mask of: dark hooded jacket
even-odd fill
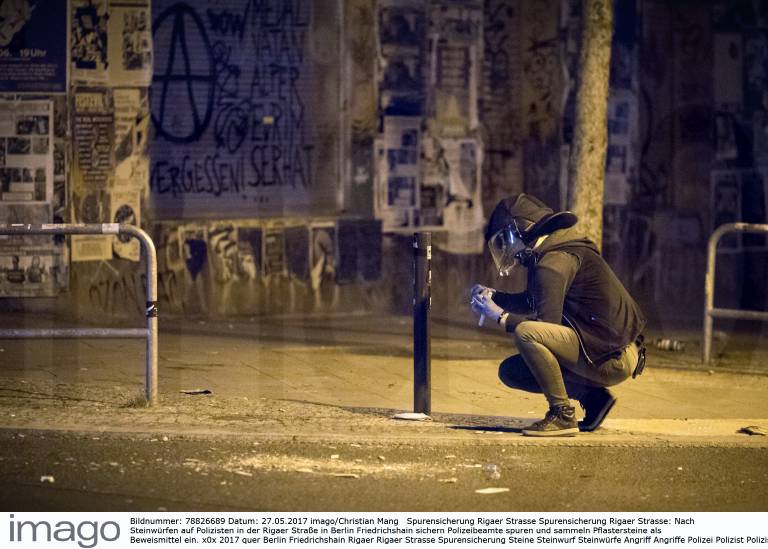
[[[507,322],[507,330],[512,331],[523,320],[535,320],[565,325],[573,328],[578,334],[582,349],[588,363],[599,364],[621,352],[623,348],[637,339],[644,327],[646,322],[641,310],[600,254],[595,244],[572,228],[554,231],[536,250],[528,266],[528,284],[526,292],[515,294],[498,292],[493,296],[496,303],[510,313]]]

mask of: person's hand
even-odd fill
[[[493,301],[493,289],[482,287],[482,289],[476,292],[474,291],[477,286],[473,290],[472,297],[470,302],[473,312],[482,318],[486,317],[497,323],[504,311],[504,310]]]
[[[484,295],[492,296],[496,291],[495,289],[479,284],[475,284],[472,288],[470,292],[470,298],[472,298],[479,294]]]

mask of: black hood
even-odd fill
[[[527,244],[539,237],[561,229],[570,228],[576,224],[577,218],[572,212],[566,211],[556,213],[533,195],[522,193],[510,197],[499,202],[492,213],[485,231],[485,241],[489,241],[498,231],[516,223],[523,241]]]

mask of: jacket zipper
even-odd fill
[[[578,341],[586,360],[589,364],[594,366],[594,363],[587,353],[586,349],[579,332],[576,328],[573,322],[563,313],[563,317],[565,320],[574,331],[576,333]]]

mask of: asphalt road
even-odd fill
[[[0,509],[10,511],[220,511],[230,510],[269,511],[607,511],[768,511],[768,452],[763,448],[652,444],[624,445],[516,445],[513,434],[485,444],[367,443],[273,442],[246,437],[167,437],[139,434],[92,434],[68,432],[0,430]],[[476,494],[475,490],[489,487],[510,488],[508,492],[489,495]],[[493,478],[489,465],[496,465],[500,478]]]

